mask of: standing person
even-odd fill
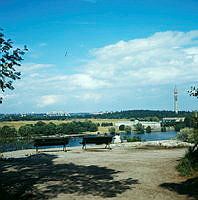
[[[116,134],[113,139],[113,143],[118,144],[116,143],[121,143],[121,139],[119,134]]]

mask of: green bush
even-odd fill
[[[140,133],[138,134],[144,133],[144,126],[140,123],[138,123],[134,125],[134,127],[137,133]]]
[[[183,128],[185,129],[181,129],[180,131],[177,135],[177,139],[185,142],[194,142],[194,138],[193,140],[194,136],[194,129],[192,128]]]
[[[102,127],[113,126],[113,123],[111,122],[102,122],[101,125]]]
[[[189,148],[185,155],[180,161],[176,168],[179,171],[180,175],[185,176],[192,175],[193,173],[198,171],[198,148],[194,146],[195,147],[189,147]]]
[[[164,126],[161,127],[161,132],[166,132],[166,127]]]
[[[177,122],[179,123],[176,123],[174,127],[175,128],[175,132],[176,130],[177,132],[181,130],[179,129],[183,129],[185,126],[186,125],[182,122]]]
[[[15,137],[17,136],[17,131],[14,127],[6,126],[2,126],[4,127],[0,128],[0,138]]]
[[[122,131],[125,129],[125,125],[123,124],[122,123],[119,127],[119,130]]]
[[[128,134],[132,133],[131,132],[131,127],[129,126],[125,126],[124,131]]]
[[[117,130],[113,127],[112,127],[108,129],[109,133],[113,135],[115,135],[116,131]]]
[[[124,139],[128,141],[126,142],[141,142],[141,137],[139,136],[134,136],[131,138],[130,138],[127,136],[126,135]]]
[[[146,133],[151,133],[151,128],[152,127],[148,126],[146,128]]]

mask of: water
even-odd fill
[[[168,140],[176,138],[177,132],[175,131],[169,131],[167,132],[154,132],[150,133],[138,134],[137,133],[125,134],[120,135],[122,140],[123,140],[125,136],[128,136],[130,138],[136,136],[140,136],[142,141],[155,141],[164,140]]]
[[[136,136],[140,136],[143,142],[144,141],[149,141],[168,140],[173,139],[176,137],[177,133],[178,132],[172,131],[170,131],[166,132],[156,132],[140,134],[135,133],[127,134],[120,134],[121,140],[124,140],[125,136],[127,136],[130,138]],[[34,148],[32,141],[26,140],[28,141],[19,141],[13,140],[12,143],[8,142],[9,143],[1,143],[0,146],[0,151],[4,152],[7,151],[11,151],[25,149],[30,149]],[[71,138],[67,147],[82,146],[82,144],[80,144],[82,141],[82,137],[74,137],[76,138]],[[47,146],[43,147],[38,148],[40,149],[45,148],[60,148],[60,146]],[[89,135],[92,136],[96,136],[94,135]]]

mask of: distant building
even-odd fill
[[[64,111],[49,111],[51,112],[47,112],[46,115],[49,116],[70,116],[70,114]]]
[[[129,126],[133,128],[134,125],[138,123],[141,123],[145,128],[149,126],[153,129],[160,129],[161,127],[161,123],[159,122],[155,122],[141,121],[136,120],[134,121],[122,121],[115,123],[115,126],[119,127],[121,125]]]
[[[186,117],[166,117],[168,118],[164,118],[163,117],[162,122],[184,122],[185,118]]]

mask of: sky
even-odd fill
[[[57,111],[76,112],[91,112],[147,109],[152,110],[173,110],[173,88],[178,87],[178,110],[187,111],[197,110],[198,100],[187,93],[191,86],[197,86],[198,68],[198,0],[192,0],[63,0],[0,0],[0,25],[6,38],[11,38],[15,47],[21,48],[26,44],[29,50],[25,56],[21,66],[16,69],[22,73],[20,80],[14,81],[13,85],[15,89],[11,91],[7,90],[0,94],[5,98],[0,106],[0,113],[16,113]]]

